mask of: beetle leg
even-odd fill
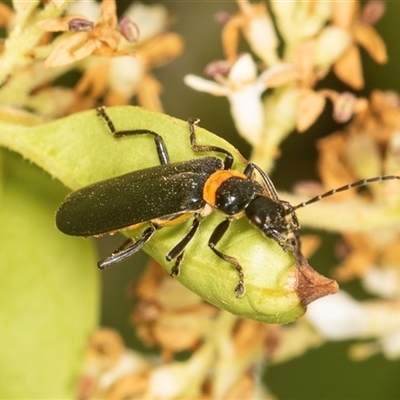
[[[110,267],[135,253],[145,245],[151,238],[154,233],[157,229],[157,226],[151,225],[149,228],[145,229],[140,240],[135,241],[131,238],[125,241],[122,245],[106,258],[98,262],[98,269],[104,269]]]
[[[231,169],[234,160],[233,156],[230,152],[223,148],[215,146],[207,145],[198,145],[196,136],[195,132],[195,128],[200,120],[198,119],[189,119],[188,122],[190,134],[190,144],[192,149],[196,152],[218,152],[226,155],[224,162],[224,169]]]
[[[216,227],[209,240],[208,245],[213,251],[216,255],[224,260],[234,266],[238,273],[239,279],[238,283],[235,288],[234,292],[237,298],[242,297],[245,292],[244,276],[243,269],[239,263],[236,259],[221,252],[217,249],[215,247],[229,228],[231,224],[232,220],[227,218],[223,221]]]
[[[180,266],[183,259],[184,253],[183,251],[176,259],[175,263],[171,270],[170,275],[172,277],[178,276],[180,273]]]
[[[126,136],[144,134],[148,134],[153,135],[156,148],[160,163],[162,165],[168,164],[170,161],[168,153],[167,148],[163,139],[160,135],[153,131],[147,129],[125,130],[117,130],[105,110],[105,106],[97,108],[97,114],[104,122],[111,135],[115,138],[120,138]]]
[[[194,236],[198,230],[202,218],[199,214],[195,214],[192,225],[188,233],[182,238],[180,242],[173,247],[166,256],[167,261],[172,261],[170,260],[176,259],[175,263],[171,270],[171,276],[178,276],[180,272],[180,265],[182,261],[185,250],[190,243]]]

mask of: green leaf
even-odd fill
[[[0,294],[0,367],[1,371],[0,388],[0,398],[76,398],[77,381],[88,337],[98,324],[98,274],[96,270],[92,242],[67,237],[58,232],[54,224],[54,213],[66,190],[43,171],[23,160],[18,155],[3,151],[4,157],[3,182],[0,201],[0,241],[1,245],[0,260],[1,289]]]
[[[309,274],[312,269],[299,269],[292,255],[284,252],[276,242],[265,237],[244,218],[236,221],[218,246],[223,252],[238,259],[244,269],[247,291],[241,299],[235,298],[234,289],[238,280],[237,272],[232,266],[219,258],[208,248],[207,242],[216,225],[224,217],[216,212],[203,221],[200,230],[186,252],[178,280],[211,303],[238,315],[266,322],[285,323],[293,321],[305,312],[305,306],[310,298],[315,298],[315,293],[310,295],[310,288],[313,284]],[[0,143],[18,151],[70,187],[76,189],[91,183],[132,171],[158,165],[159,163],[153,140],[145,135],[115,139],[107,132],[104,122],[96,116],[95,111],[87,111],[44,125],[16,129],[13,123],[0,123]],[[165,140],[172,163],[205,155],[193,152],[190,146],[187,123],[168,116],[129,106],[109,108],[108,114],[118,130],[139,129],[149,129],[161,134]],[[170,271],[173,264],[165,261],[165,255],[186,233],[190,225],[190,220],[177,226],[159,230],[145,247],[146,251]],[[242,171],[247,163],[234,148],[222,139],[198,127],[197,133],[198,143],[223,147],[232,152],[236,158],[234,168]],[[134,231],[127,234],[140,238],[140,232]],[[307,287],[307,294],[301,292],[302,287]],[[305,276],[307,284],[299,284]],[[326,280],[320,284],[325,285],[332,281]]]

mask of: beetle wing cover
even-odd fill
[[[202,191],[206,181],[213,172],[224,167],[222,160],[216,157],[203,157],[178,163],[163,165],[133,172],[90,185],[70,194],[58,210],[56,216],[56,224],[59,230],[69,235],[80,236],[87,236],[98,235],[162,217],[194,212],[202,208],[204,204]]]

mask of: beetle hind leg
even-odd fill
[[[103,260],[98,262],[98,268],[102,270],[112,266],[120,262],[129,257],[135,253],[139,250],[150,240],[157,228],[154,224],[148,228],[144,230],[142,236],[139,240],[135,241],[131,238],[127,240],[117,249],[111,254]]]
[[[179,275],[180,273],[180,266],[183,259],[184,253],[183,251],[176,259],[175,263],[171,270],[170,275],[171,277],[175,277]]]

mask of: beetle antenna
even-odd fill
[[[322,199],[353,188],[364,186],[371,183],[380,182],[388,180],[393,180],[397,179],[400,180],[400,176],[394,175],[383,175],[367,179],[363,179],[340,187],[326,192],[320,195],[314,197],[310,199],[295,206],[293,206],[292,211],[304,207],[308,205],[319,201]]]

